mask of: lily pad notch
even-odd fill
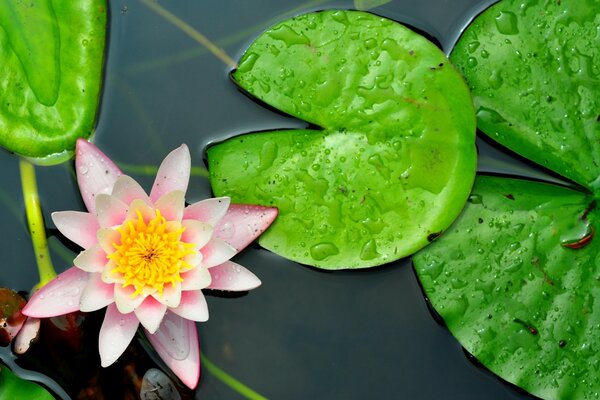
[[[475,116],[469,91],[461,76],[436,46],[399,23],[369,13],[356,11],[323,11],[305,14],[279,23],[259,36],[241,58],[238,69],[231,74],[234,82],[253,97],[282,112],[303,120],[317,128],[259,132],[242,135],[209,147],[207,151],[212,189],[217,196],[227,195],[237,202],[276,206],[280,216],[259,241],[262,246],[291,260],[325,269],[363,268],[384,264],[413,254],[446,229],[462,210],[472,186],[476,168]]]

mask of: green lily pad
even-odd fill
[[[261,245],[289,259],[327,269],[356,268],[380,265],[409,255],[426,245],[450,225],[462,209],[474,179],[476,157],[474,143],[475,120],[470,95],[463,80],[441,51],[426,39],[397,23],[368,13],[355,11],[327,11],[307,14],[279,23],[258,37],[243,56],[233,76],[234,81],[253,96],[273,107],[317,126],[313,129],[264,132],[240,136],[210,147],[208,151],[212,188],[217,196],[228,195],[236,202],[277,206],[280,213],[274,225],[258,239]]]
[[[495,373],[535,395],[545,398],[595,398],[600,391],[600,382],[597,378],[600,365],[600,313],[600,241],[592,236],[599,230],[596,203],[592,196],[559,186],[522,180],[478,176],[465,211],[445,235],[413,257],[414,266],[430,301],[463,346]]]
[[[489,8],[468,27],[452,52],[451,59],[464,75],[472,90],[478,118],[478,127],[492,138],[523,156],[599,193],[600,189],[600,79],[600,40],[598,36],[600,21],[600,7],[597,0],[533,0],[525,2],[518,0],[504,0]]]
[[[24,380],[16,376],[6,367],[0,364],[0,400],[53,400],[54,398],[51,394],[42,387],[32,382]]]
[[[94,126],[101,90],[107,18],[107,3],[103,0],[55,1],[48,0],[30,0],[26,1],[0,1],[0,68],[3,72],[0,81],[0,145],[13,152],[44,162],[55,162],[63,160],[72,152],[77,138],[90,136]]]

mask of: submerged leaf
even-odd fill
[[[600,315],[597,311],[600,303],[600,240],[591,236],[598,228],[598,212],[593,197],[567,188],[529,181],[482,176],[477,178],[470,200],[464,212],[446,234],[412,258],[425,291],[432,304],[464,347],[495,373],[535,395],[547,398],[593,398],[600,390],[597,371],[600,366]],[[578,248],[569,248],[565,243],[582,243]]]
[[[20,378],[15,375],[6,367],[0,364],[0,400],[53,400],[54,398],[50,393],[40,386],[32,382]]]
[[[451,58],[463,74],[472,90],[478,118],[478,127],[488,135],[510,149],[591,189],[596,193],[600,192],[600,98],[600,41],[598,35],[600,20],[600,6],[597,0],[533,0],[525,2],[521,0],[504,0],[489,8],[469,26],[452,52]]]
[[[392,261],[414,253],[451,224],[462,208],[472,184],[475,169],[474,116],[469,93],[462,79],[440,50],[427,40],[397,23],[368,13],[353,11],[326,11],[303,15],[280,23],[264,33],[250,46],[233,75],[234,81],[254,96],[277,109],[319,126],[322,130],[293,130],[256,133],[231,139],[208,149],[212,188],[216,194],[231,196],[234,202],[277,206],[279,217],[259,241],[262,246],[292,260],[328,269],[369,267]]]
[[[0,1],[0,68],[3,72],[0,81],[0,145],[13,152],[45,162],[56,162],[64,159],[72,152],[78,137],[89,137],[92,132],[100,97],[108,7],[105,0],[56,1],[46,0],[29,0],[25,1]]]
[[[10,289],[4,288],[0,288],[0,346],[6,346],[15,338],[25,322],[26,318],[21,312],[26,303],[25,299],[16,292]]]

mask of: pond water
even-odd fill
[[[257,247],[250,247],[235,259],[258,275],[263,283],[260,288],[240,297],[207,297],[211,320],[198,326],[202,350],[213,363],[267,398],[302,399],[314,398],[517,399],[530,397],[471,362],[451,334],[431,315],[409,259],[369,270],[326,272],[302,266]],[[110,38],[104,95],[94,143],[119,164],[156,166],[169,151],[184,142],[190,146],[194,166],[202,166],[206,144],[246,132],[282,128],[303,127],[307,124],[272,111],[244,96],[229,79],[227,65],[139,1],[110,1],[111,13]],[[308,11],[336,8],[354,8],[351,1],[258,0],[250,2],[225,0],[209,2],[160,2],[223,49],[234,59],[238,59],[250,42],[267,27],[280,20]],[[28,291],[37,281],[35,263],[26,227],[19,182],[18,161],[14,156],[0,152],[0,196],[2,220],[0,250],[3,260],[0,286]],[[486,0],[395,0],[372,10],[376,13],[410,25],[429,35],[448,52],[468,20],[494,1]],[[84,208],[74,180],[72,163],[37,169],[44,213],[52,231],[49,215],[52,211]],[[480,170],[555,179],[480,139]],[[234,399],[240,396],[204,370],[196,397],[207,399]],[[54,264],[59,272],[72,265],[68,261],[75,253],[55,238],[51,238]],[[192,202],[210,196],[210,187],[205,177],[191,178],[187,201]],[[131,173],[149,189],[154,177]],[[93,341],[86,345],[95,351]]]

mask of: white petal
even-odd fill
[[[102,228],[116,226],[122,224],[127,214],[128,206],[117,198],[106,194],[98,194],[96,197],[96,212],[99,224]]]
[[[97,243],[96,233],[100,226],[95,215],[91,213],[72,211],[65,211],[63,212],[56,212],[52,213],[52,219],[58,230],[66,237],[73,242],[85,249],[86,249]]]
[[[254,274],[242,266],[233,262],[229,261],[214,267],[209,270],[212,280],[208,288],[210,289],[232,291],[247,291],[260,286],[261,282]]]
[[[149,197],[139,183],[132,178],[126,175],[122,175],[117,179],[115,183],[112,191],[112,195],[120,200],[124,203],[130,205],[134,200],[138,199],[146,203],[150,203]]]
[[[143,296],[137,295],[133,298],[132,296],[135,291],[132,285],[124,288],[119,284],[114,284],[114,297],[116,305],[120,313],[127,314],[133,311],[143,302],[144,298]]]
[[[199,322],[204,322],[208,320],[209,314],[207,304],[204,296],[201,290],[197,290],[193,291],[188,291],[182,292],[180,305],[176,308],[172,308],[169,310],[186,319]]]
[[[194,219],[208,224],[214,227],[225,216],[230,205],[230,197],[221,197],[219,198],[211,198],[200,201],[185,208],[184,213],[184,219]]]
[[[97,244],[81,252],[73,261],[74,265],[82,270],[87,272],[100,273],[108,261],[106,254],[100,245]]]
[[[151,191],[150,196],[151,200],[155,201],[165,194],[177,190],[181,191],[185,193],[188,185],[191,166],[191,159],[188,147],[184,144],[178,148],[169,153],[160,166]]]
[[[181,283],[183,291],[196,290],[203,289],[207,287],[211,284],[211,275],[208,269],[201,266],[199,266],[188,271],[180,274],[184,282]]]
[[[165,194],[158,199],[155,203],[155,208],[159,210],[165,219],[169,221],[181,221],[183,215],[183,211],[185,206],[185,193],[181,191],[177,190]]]
[[[99,244],[107,255],[114,253],[115,249],[114,244],[120,244],[121,235],[116,229],[108,228],[101,228],[97,233],[97,238]]]
[[[170,308],[173,308],[179,306],[181,299],[182,290],[181,287],[181,283],[177,283],[174,285],[168,284],[164,287],[162,295],[156,292],[152,295],[156,300]]]
[[[102,282],[100,274],[95,273],[90,275],[88,282],[82,293],[80,300],[80,310],[84,312],[90,312],[98,310],[105,307],[114,302],[114,285]]]
[[[227,213],[215,228],[214,232],[214,236],[224,240],[239,251],[240,251],[253,241],[269,227],[279,213],[276,208],[251,205],[232,204],[228,209]]]
[[[24,354],[29,348],[31,344],[37,340],[39,333],[41,320],[37,318],[33,318],[29,317],[25,322],[23,326],[15,338],[14,343],[14,352],[19,355]]]
[[[236,254],[237,254],[237,250],[221,239],[213,238],[199,251],[202,253],[202,265],[208,268],[221,264],[230,259]]]
[[[211,225],[195,220],[183,220],[182,225],[186,228],[181,237],[182,241],[193,244],[199,249],[203,247],[209,242],[211,238],[213,233],[213,229]]]
[[[133,313],[125,314],[120,313],[115,305],[108,306],[102,326],[99,333],[99,350],[102,367],[107,367],[115,362],[125,350],[133,338],[139,325],[139,321]]]

